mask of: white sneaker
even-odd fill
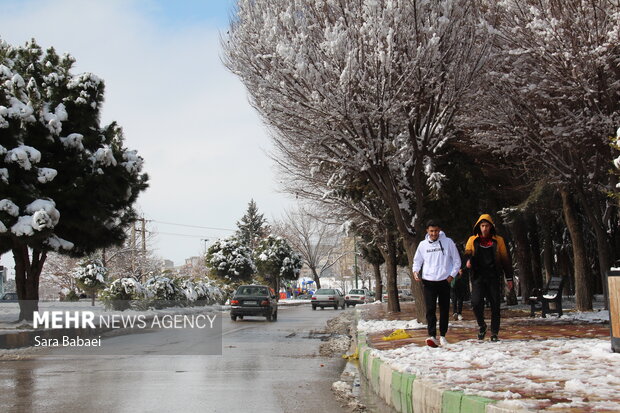
[[[463,316],[460,314],[458,314],[458,319],[459,321],[463,320]]]
[[[434,337],[428,337],[425,342],[430,347],[435,348],[439,346],[439,341]]]
[[[447,340],[444,336],[441,336],[439,341],[441,346],[447,346],[449,344]]]

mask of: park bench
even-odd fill
[[[562,304],[562,293],[565,277],[551,277],[545,288],[542,289],[534,288],[531,293],[529,300],[531,307],[531,317],[535,317],[535,312],[541,310],[543,319],[546,315],[552,313],[557,313],[559,318],[563,315]],[[550,309],[549,303],[555,303],[555,309]]]

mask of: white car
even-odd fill
[[[365,289],[351,289],[345,296],[345,303],[347,307],[352,305],[354,306],[358,304],[372,303],[373,299],[369,291]]]
[[[339,289],[325,288],[321,288],[316,291],[311,299],[312,310],[316,310],[317,307],[321,307],[322,310],[326,307],[333,307],[334,309],[338,309],[338,307],[345,308],[345,299],[343,293]]]

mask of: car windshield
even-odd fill
[[[242,286],[237,290],[236,295],[241,296],[265,296],[269,295],[267,287],[253,286]]]
[[[320,289],[315,292],[316,295],[323,294],[335,294],[335,290],[333,289]]]
[[[353,289],[349,291],[349,294],[359,294],[363,295],[365,294],[365,290],[357,289]]]

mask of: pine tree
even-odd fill
[[[248,203],[248,208],[244,216],[236,223],[238,230],[236,233],[237,238],[245,245],[254,250],[258,244],[268,233],[267,221],[264,217],[264,215],[259,213],[257,206],[253,199]]]
[[[209,269],[212,276],[219,278],[226,282],[227,284],[236,282],[249,281],[251,277],[255,272],[256,268],[252,259],[252,252],[247,246],[241,243],[239,239],[233,237],[226,239],[219,239],[209,247],[206,256],[206,264]]]
[[[33,40],[22,47],[11,47],[0,39],[0,254],[12,251],[15,262],[16,286],[20,304],[20,319],[31,319],[38,306],[39,278],[49,250],[74,256],[84,256],[100,248],[122,243],[126,226],[137,218],[133,205],[140,192],[146,189],[148,177],[141,173],[143,161],[135,152],[124,147],[122,129],[116,123],[100,126],[100,113],[104,97],[104,82],[92,73],[72,74],[71,69],[75,61],[70,55],[58,56],[53,48],[44,52]]]
[[[270,235],[259,243],[254,253],[254,260],[258,273],[265,278],[269,280],[275,291],[279,291],[280,283],[281,279],[290,280],[295,280],[299,276],[299,272],[303,264],[301,256],[293,250],[289,243],[284,238]]]

